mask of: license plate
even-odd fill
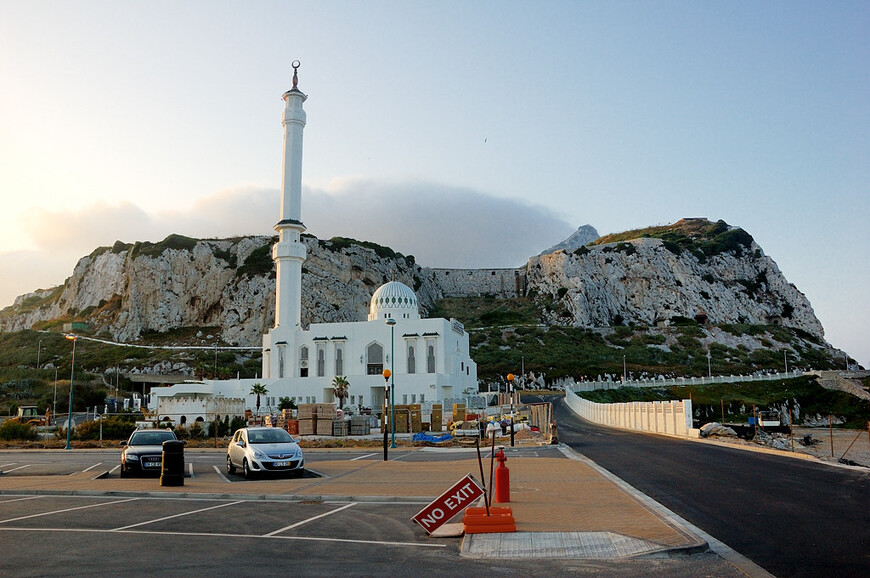
[[[144,467],[149,468],[156,468],[161,467],[161,462],[157,461],[147,461],[143,463]]]
[[[288,467],[290,464],[290,462],[286,461],[280,461],[274,463],[274,467]]]

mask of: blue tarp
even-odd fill
[[[445,434],[441,436],[436,437],[428,434],[421,433],[417,433],[412,436],[412,441],[440,442],[447,441],[454,438],[449,434]]]

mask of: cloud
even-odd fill
[[[566,238],[576,229],[546,208],[520,201],[495,197],[478,191],[428,182],[377,183],[358,179],[333,181],[326,191],[310,190],[303,197],[302,215],[309,232],[319,237],[345,236],[380,243],[405,254],[413,254],[420,265],[440,267],[511,267],[521,265],[531,256]]]
[[[522,265],[528,257],[566,238],[576,228],[548,209],[522,201],[495,197],[480,191],[423,181],[385,183],[360,179],[336,179],[324,189],[304,188],[302,214],[309,233],[324,239],[341,236],[379,243],[407,255],[413,254],[420,265],[438,267],[509,267]],[[189,207],[163,209],[152,213],[129,201],[113,205],[101,201],[79,210],[30,210],[22,220],[33,239],[34,250],[0,253],[0,271],[5,281],[0,289],[0,304],[11,304],[15,296],[60,283],[70,275],[77,260],[97,248],[116,242],[158,241],[172,233],[201,238],[274,233],[273,224],[278,221],[280,198],[277,189],[238,187],[195,200]]]

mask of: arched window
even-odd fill
[[[317,375],[322,378],[325,374],[325,351],[322,346],[317,346]]]
[[[367,375],[380,375],[383,370],[383,358],[384,360],[383,347],[377,343],[372,343],[366,348],[367,364]]]
[[[416,371],[415,345],[408,345],[407,352],[407,365],[409,374],[414,374]]]
[[[309,351],[307,346],[303,346],[300,348],[299,369],[299,373],[300,377],[308,377],[308,369]]]
[[[343,348],[338,344],[335,351],[335,376],[344,375],[343,366]]]
[[[427,373],[435,373],[436,362],[435,353],[435,349],[434,345],[427,345]]]

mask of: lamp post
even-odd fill
[[[390,398],[391,416],[390,420],[391,424],[391,448],[396,448],[395,435],[395,394],[394,371],[394,329],[397,322],[391,317],[384,322],[390,327],[391,344],[390,364],[391,368],[389,377],[391,381],[390,390]]]
[[[788,374],[788,369],[787,354],[787,350],[784,350],[784,359],[785,369],[785,373]]]
[[[708,378],[712,378],[711,367],[711,353],[709,349],[708,348],[706,356],[708,361]]]
[[[36,367],[37,371],[40,367],[40,362],[41,346],[42,340],[41,338],[38,342],[38,343],[37,363]]]
[[[65,334],[66,339],[72,340],[73,344],[71,368],[71,373],[69,397],[68,419],[67,430],[67,440],[65,449],[68,450],[72,449],[70,443],[71,439],[72,423],[73,394],[74,372],[75,356],[77,337],[75,334]]]
[[[54,400],[52,408],[52,411],[56,419],[57,413],[57,390],[58,374],[58,370],[59,369],[55,368],[55,372],[54,395]]]
[[[382,374],[385,380],[385,413],[386,415],[386,406],[391,404],[389,399],[391,390],[389,384],[389,380],[392,374],[392,372],[388,369],[383,369]],[[384,461],[388,461],[388,453],[387,430],[382,428],[383,430],[383,441]],[[393,419],[391,419],[391,428],[393,425]],[[386,418],[385,414],[384,418]]]
[[[509,387],[511,407],[510,412],[510,424],[511,432],[510,430],[511,445],[513,448],[514,444],[514,397],[513,382],[515,377],[511,372],[506,376],[508,383]]]

